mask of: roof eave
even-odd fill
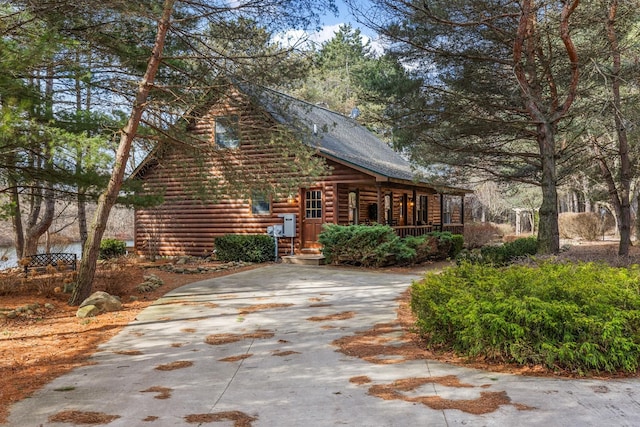
[[[318,154],[322,156],[335,162],[351,168],[371,176],[378,182],[382,181],[386,181],[390,179],[390,178],[384,175],[363,167],[347,160],[338,157],[329,153],[325,152],[321,150],[318,150]]]

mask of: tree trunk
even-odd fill
[[[607,24],[607,35],[612,54],[613,65],[611,75],[611,88],[613,97],[614,113],[614,119],[618,143],[620,183],[615,199],[619,204],[616,208],[616,212],[619,216],[618,229],[620,236],[618,255],[626,257],[629,253],[629,248],[631,244],[631,217],[630,194],[632,172],[626,128],[623,121],[620,89],[621,81],[621,55],[615,28],[618,0],[614,0],[610,3]]]
[[[30,199],[30,206],[29,213],[24,231],[24,243],[22,257],[38,253],[38,244],[40,237],[48,231],[53,221],[55,213],[55,196],[52,184],[38,181],[34,185]],[[33,165],[40,169],[45,169],[50,173],[53,167],[52,162],[53,153],[51,148],[44,142],[44,147],[33,153]],[[42,207],[44,203],[44,211],[41,217]]]
[[[593,208],[590,200],[588,191],[584,190],[582,191],[583,195],[585,204],[584,211],[587,212],[593,212]]]
[[[80,240],[83,248],[85,244],[88,236],[87,220],[86,209],[86,197],[83,189],[79,189],[77,197],[77,201],[78,207],[77,206],[79,233]]]
[[[40,237],[48,231],[53,221],[55,212],[55,203],[54,192],[52,188],[46,188],[44,196],[45,209],[43,215],[37,223],[30,224],[30,225],[26,231],[23,253],[23,257],[29,255],[36,254],[38,251],[38,244]],[[39,203],[42,199],[38,199]]]
[[[534,211],[528,211],[527,214],[529,215],[527,215],[530,226],[530,230],[532,234],[535,234],[536,233],[535,226],[535,222]]]
[[[14,233],[14,245],[16,252],[16,256],[18,259],[22,258],[24,251],[24,236],[19,193],[17,182],[11,177],[9,180],[9,184],[11,188],[11,200],[13,204],[13,209],[12,222]]]
[[[636,206],[638,207],[637,210],[635,222],[635,226],[636,240],[640,240],[640,192],[636,197],[636,202],[637,202]]]
[[[78,274],[78,279],[69,303],[71,305],[78,305],[91,294],[92,288],[101,241],[111,209],[115,203],[124,179],[124,175],[133,140],[136,135],[137,130],[151,88],[160,65],[166,36],[170,26],[170,20],[175,0],[165,0],[163,7],[163,13],[158,23],[158,29],[152,53],[148,63],[146,71],[139,85],[136,97],[128,122],[121,132],[120,142],[116,153],[115,164],[107,188],[99,198],[95,218],[83,249],[83,253]]]
[[[544,42],[537,31],[538,16],[534,0],[522,0],[520,20],[513,47],[514,73],[520,86],[526,109],[536,127],[536,132],[542,171],[541,186],[543,198],[539,212],[538,245],[539,252],[547,254],[559,253],[559,236],[555,133],[558,122],[564,118],[576,98],[579,78],[578,57],[577,50],[570,35],[570,19],[581,0],[571,0],[563,2],[559,24],[560,36],[563,42],[569,63],[570,76],[564,102],[561,102],[560,94],[550,67],[539,73],[539,66],[541,46]],[[549,90],[550,98],[544,89]]]
[[[555,158],[555,134],[553,126],[548,123],[542,123],[538,125],[538,133],[539,147],[541,155],[542,175],[541,185],[542,193],[542,203],[539,212],[538,243],[538,249],[541,254],[557,254],[560,248],[559,243],[558,208],[556,163]]]
[[[88,234],[86,208],[86,190],[85,185],[79,184],[77,198],[77,208],[79,235],[82,248],[86,242]],[[83,111],[82,94],[82,79],[79,69],[75,77],[76,108],[76,112],[79,116]],[[83,166],[82,162],[84,151],[83,146],[78,146],[76,150],[76,164],[75,171],[78,177],[82,172]],[[91,85],[87,85],[86,96],[86,111],[91,112]],[[76,51],[76,64],[82,63],[79,51]],[[88,62],[90,70],[91,67],[91,56],[89,54]],[[92,136],[87,131],[87,137]]]

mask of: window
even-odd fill
[[[238,118],[237,114],[232,116],[220,116],[215,119],[215,143],[218,148],[238,148],[240,143],[239,128]]]
[[[251,203],[251,213],[255,215],[269,215],[271,212],[270,206],[271,204],[270,198],[267,194],[263,193],[256,193],[258,192],[252,194]]]
[[[384,223],[388,225],[392,225],[393,223],[393,212],[391,208],[391,198],[394,197],[390,194],[385,194],[384,199]]]
[[[310,190],[306,192],[305,204],[305,217],[308,219],[322,219],[322,190]]]
[[[444,199],[443,214],[443,219],[442,223],[445,224],[451,224],[452,204],[451,198],[447,197]]]
[[[423,224],[427,224],[428,222],[428,199],[426,195],[421,195],[418,197],[417,214],[417,220]]]
[[[349,209],[348,214],[349,224],[358,224],[358,193],[354,191],[348,193],[348,201]]]

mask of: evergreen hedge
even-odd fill
[[[239,261],[259,263],[275,260],[275,245],[273,237],[263,234],[259,235],[237,234],[229,234],[215,239],[215,253],[217,259],[224,262]]]
[[[463,237],[449,232],[436,232],[417,237],[409,236],[403,239],[399,238],[392,227],[384,225],[353,225],[345,226],[333,224],[326,224],[319,236],[319,241],[323,246],[323,253],[328,263],[341,263],[377,267],[394,264],[407,264],[421,262],[428,260],[439,260],[454,257],[461,249],[463,245]]]
[[[398,262],[405,262],[415,256],[415,251],[404,245],[391,227],[380,225],[376,226],[356,225],[345,226],[333,224],[326,224],[319,236],[319,241],[323,246],[322,251],[327,263],[343,263],[377,267]]]
[[[457,267],[447,269],[441,274],[427,274],[423,281],[412,285],[412,308],[417,317],[417,326],[427,339],[428,347],[452,350],[459,354],[501,362],[512,362],[524,365],[543,365],[551,369],[583,374],[594,372],[637,372],[640,358],[640,267],[616,268],[593,263],[563,264],[546,262],[536,266],[513,266],[501,268],[478,264],[463,263]]]
[[[537,253],[537,240],[535,237],[517,238],[512,242],[508,242],[501,245],[493,245],[485,246],[479,249],[469,250],[462,250],[457,254],[456,259],[457,264],[468,262],[474,264],[484,264],[496,266],[505,266],[520,258],[528,257]]]

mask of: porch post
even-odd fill
[[[442,193],[440,193],[440,231],[443,231],[444,229],[444,194]]]
[[[376,222],[379,224],[383,224],[383,201],[381,184],[377,182],[376,186],[377,190],[377,218]]]
[[[465,194],[462,194],[461,197],[461,224],[463,224],[464,226],[465,221],[464,217],[465,207]]]
[[[333,188],[333,200],[334,208],[333,223],[338,225],[339,221],[339,217],[340,213],[339,206],[339,185],[338,183],[334,183]]]
[[[417,224],[417,220],[416,216],[417,212],[417,193],[415,188],[413,188],[412,195],[412,225],[416,226]]]

